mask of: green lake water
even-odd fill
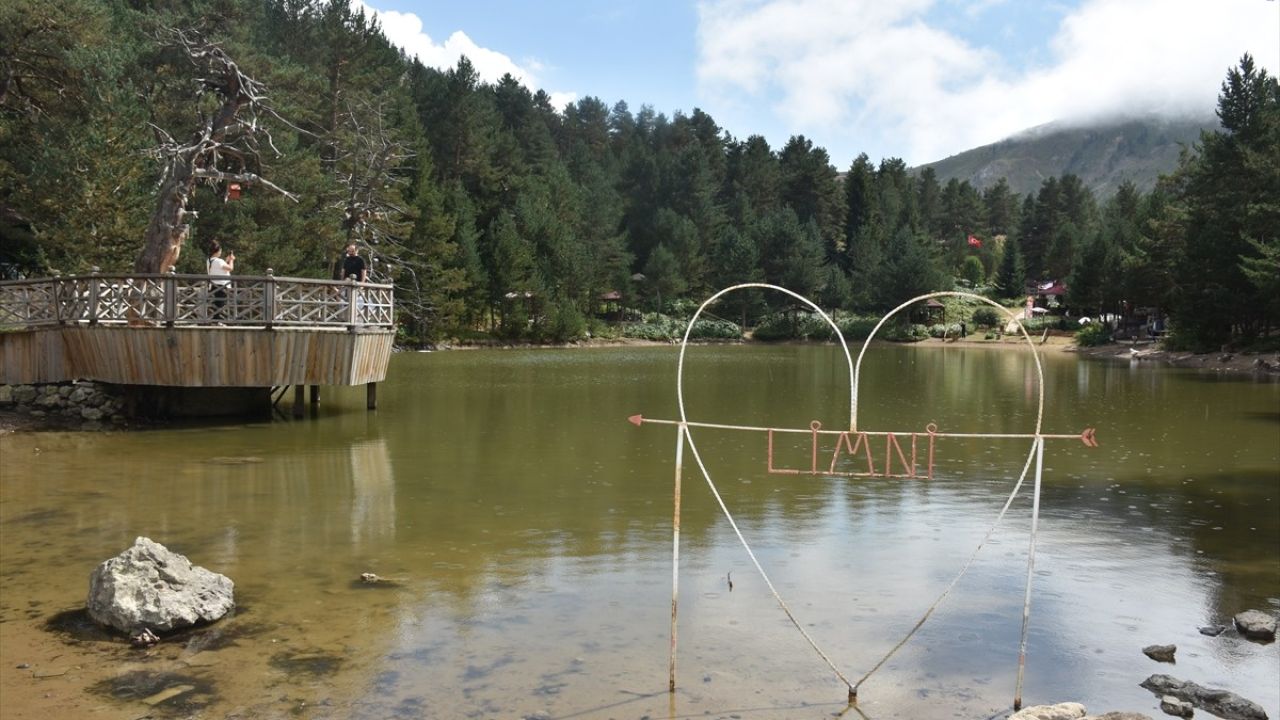
[[[686,449],[681,518],[678,688],[667,694],[672,575],[672,498],[677,430],[668,424],[629,425],[627,416],[676,419],[675,347],[403,353],[394,357],[375,412],[365,412],[361,389],[326,390],[317,418],[119,433],[37,433],[0,436],[0,717],[451,718],[829,717],[845,712],[845,687],[782,614]],[[1045,356],[1045,432],[1069,434],[1096,427],[1099,448],[1064,439],[1046,440],[1023,704],[1078,700],[1095,712],[1126,709],[1162,718],[1157,699],[1137,684],[1155,672],[1235,691],[1280,717],[1279,646],[1198,632],[1251,607],[1280,614],[1280,382],[1088,360],[1054,352]],[[744,537],[797,619],[842,673],[856,681],[899,641],[951,582],[990,528],[1028,458],[1028,440],[939,438],[932,479],[768,474],[766,434],[694,428],[696,447]],[[860,688],[860,704],[846,718],[993,718],[1008,712],[1015,690],[1032,505],[1030,476],[1003,521],[923,628]],[[1038,383],[1026,351],[885,346],[871,349],[861,375],[858,428],[899,432],[907,459],[911,432],[1026,433],[1034,428]],[[782,428],[845,427],[849,411],[848,372],[839,349],[828,346],[704,346],[688,350],[685,390],[689,420]],[[92,631],[80,616],[91,569],[145,535],[236,581],[237,613],[207,629],[164,642],[146,654]],[[809,467],[808,435],[777,436],[774,466]],[[1151,644],[1177,644],[1177,665],[1155,663],[1140,652]],[[177,685],[191,688],[151,707],[142,700]],[[357,582],[364,571],[395,582],[372,587]],[[877,467],[885,456],[881,438],[872,445]]]

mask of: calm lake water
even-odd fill
[[[687,451],[682,500],[678,692],[666,693],[671,591],[671,536],[675,427],[627,424],[627,415],[675,419],[676,348],[413,353],[395,356],[376,413],[364,412],[362,389],[331,390],[314,420],[122,433],[45,433],[0,436],[0,716],[7,718],[510,718],[829,717],[845,712],[845,688],[786,619],[748,558]],[[1124,709],[1161,717],[1158,700],[1137,684],[1157,672],[1240,693],[1280,717],[1279,646],[1197,632],[1250,607],[1280,613],[1280,383],[1084,360],[1053,353],[1045,357],[1047,434],[1097,427],[1098,449],[1074,440],[1047,440],[1023,704],[1079,700],[1095,712]],[[764,434],[701,429],[693,434],[713,480],[766,571],[803,626],[843,673],[856,681],[898,642],[951,581],[991,527],[1031,447],[1026,440],[939,439],[932,480],[767,475]],[[846,718],[1003,718],[1014,697],[1031,509],[1029,483],[967,573],[916,636],[861,687],[859,705]],[[883,346],[869,352],[860,390],[859,427],[866,430],[1018,433],[1034,427],[1036,382],[1028,352]],[[848,374],[836,347],[711,346],[689,349],[686,390],[690,420],[781,427],[847,425]],[[236,581],[237,614],[211,627],[140,652],[91,630],[81,615],[90,570],[143,534]],[[810,461],[805,435],[779,439],[774,464],[796,468]],[[1177,644],[1176,666],[1150,661],[1142,646]],[[370,587],[354,581],[369,571],[396,583]],[[191,688],[159,703],[155,693]]]

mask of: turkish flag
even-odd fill
[[[974,235],[969,235],[967,239],[968,246],[978,248],[982,246],[982,241]]]

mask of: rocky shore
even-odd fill
[[[1189,352],[1164,350],[1154,343],[1112,343],[1105,345],[1083,348],[1072,346],[1066,348],[1083,356],[1127,361],[1147,364],[1202,369],[1211,371],[1235,373],[1247,373],[1269,378],[1280,378],[1280,353],[1219,352],[1198,354]]]
[[[22,430],[57,429],[100,430],[123,426],[126,421],[123,401],[116,388],[108,384],[83,381],[34,385],[0,385],[0,434]]]

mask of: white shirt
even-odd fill
[[[231,266],[220,257],[211,257],[208,261],[208,274],[214,276],[225,276],[229,277],[231,273]],[[230,279],[225,280],[213,280],[212,283],[226,287],[230,285]]]

